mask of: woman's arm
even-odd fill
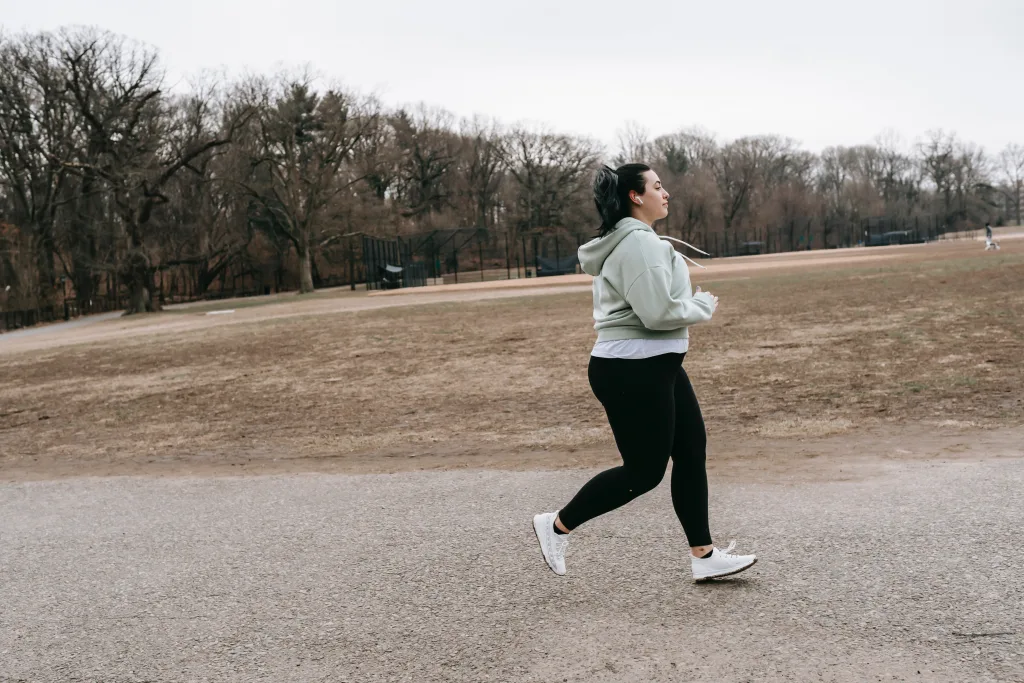
[[[672,271],[670,266],[658,264],[649,266],[634,281],[625,294],[626,301],[648,329],[661,331],[677,329],[710,320],[715,310],[715,298],[708,293],[699,291],[690,298],[675,298],[671,295]]]

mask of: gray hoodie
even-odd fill
[[[713,297],[704,291],[693,295],[686,262],[669,243],[663,242],[649,226],[634,218],[625,218],[617,223],[614,230],[581,246],[578,253],[583,272],[593,276],[593,313],[599,341],[631,339],[688,339],[687,326],[711,319],[715,306]]]

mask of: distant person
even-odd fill
[[[993,232],[990,223],[986,222],[985,226],[986,236],[986,245],[985,250],[989,250],[993,249],[998,250],[1000,249],[998,242],[994,240],[993,236]]]
[[[756,561],[756,555],[732,555],[733,543],[724,551],[714,546],[709,528],[705,427],[698,401],[682,364],[689,345],[688,326],[711,319],[719,298],[699,289],[693,293],[685,258],[655,233],[651,226],[668,215],[669,196],[656,173],[644,164],[627,164],[614,170],[604,166],[596,175],[593,188],[596,206],[602,220],[598,237],[578,249],[582,269],[593,277],[593,313],[598,337],[591,354],[588,373],[590,384],[607,415],[623,464],[594,476],[561,510],[534,516],[534,528],[548,566],[558,575],[566,574],[565,555],[570,532],[591,519],[617,509],[659,485],[672,458],[671,490],[674,509],[689,542],[693,578],[698,581],[728,576],[750,568]]]

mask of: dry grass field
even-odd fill
[[[442,289],[395,297],[343,291],[182,307],[160,314],[0,338],[0,480],[134,473],[191,474],[287,471],[385,471],[445,467],[565,467],[611,463],[617,459],[606,420],[586,381],[586,366],[593,337],[588,286],[579,277],[532,288]],[[985,253],[978,242],[954,242],[905,247],[818,252],[712,261],[709,271],[694,271],[694,280],[722,298],[713,323],[691,329],[692,345],[686,363],[706,414],[714,467],[779,475],[803,471],[830,471],[863,456],[899,454],[929,456],[954,453],[975,436],[1018,451],[1024,434],[1024,240],[1005,240],[1001,251]]]

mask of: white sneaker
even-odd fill
[[[566,574],[565,559],[565,554],[568,543],[568,534],[561,535],[554,533],[553,524],[557,516],[557,512],[537,514],[533,519],[533,525],[545,560],[552,571],[558,575]]]
[[[753,555],[738,555],[730,554],[737,544],[733,540],[724,552],[715,547],[710,558],[699,558],[691,555],[691,567],[693,575],[695,581],[702,581],[724,577],[736,574],[752,567],[757,561],[757,557]]]

